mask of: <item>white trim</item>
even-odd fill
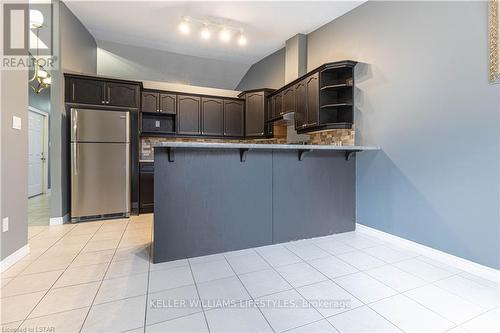
[[[29,244],[26,244],[26,245],[16,251],[2,260],[0,263],[0,272],[3,272],[29,254],[30,250]]]
[[[61,225],[68,222],[69,220],[69,214],[67,214],[61,217],[51,217],[49,221],[49,225],[51,226],[56,225]]]
[[[49,114],[50,113],[39,109],[32,106],[28,106],[28,110],[33,112],[38,113],[44,116],[48,116]]]
[[[401,237],[390,234],[364,225],[356,223],[356,231],[369,235],[418,253],[431,258],[435,260],[468,272],[492,281],[499,282],[500,280],[500,271],[490,267],[486,266],[435,249],[406,239]]]

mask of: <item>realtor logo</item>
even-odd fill
[[[32,67],[34,57],[40,62],[44,62],[46,67],[52,67],[55,59],[52,56],[52,8],[50,3],[9,3],[3,5],[3,51],[2,68],[13,68]]]

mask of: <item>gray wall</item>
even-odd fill
[[[359,143],[380,145],[384,151],[377,153],[362,153],[357,156],[357,219],[359,223],[495,268],[500,269],[499,164],[499,111],[500,85],[488,85],[487,52],[487,2],[368,2],[310,34],[308,38],[308,70],[328,61],[352,59],[367,63],[357,67],[357,102],[356,121]]]
[[[498,208],[500,180],[499,154],[500,148],[500,85],[488,84],[487,25],[487,2],[368,2],[314,31],[308,35],[307,67],[309,71],[325,62],[349,59],[360,61],[356,69],[356,110],[355,115],[357,143],[380,145],[383,151],[377,153],[362,153],[357,156],[357,222],[490,267],[500,269],[500,213]],[[253,66],[237,87],[241,90],[269,86],[269,75],[273,70],[269,56]],[[278,60],[276,67],[285,68]]]
[[[0,75],[1,85],[1,120],[0,124],[1,128],[0,150],[1,158],[1,181],[0,186],[1,200],[1,218],[9,217],[9,231],[1,233],[1,246],[0,259],[2,260],[27,244],[27,195],[28,135],[27,127],[28,93],[28,70],[2,70]],[[20,117],[22,121],[22,130],[16,130],[12,128],[12,116]]]
[[[238,85],[236,86],[236,90],[246,90],[262,88],[278,88],[284,85],[285,79],[285,48],[282,48],[251,66],[250,68],[242,78]]]
[[[75,72],[89,74],[96,74],[97,63],[96,59],[97,45],[92,36],[81,23],[66,6],[65,4],[58,0],[53,0],[54,24],[54,54],[59,57],[59,70],[52,72],[51,101],[51,181],[51,217],[62,217],[69,213],[70,205],[70,195],[68,167],[69,163],[69,148],[67,130],[68,121],[64,103],[64,72]]]
[[[161,81],[191,85],[227,89],[233,89],[249,67],[249,65],[179,54],[165,51],[126,45],[111,42],[99,41],[97,56],[97,71],[99,75],[136,80]]]

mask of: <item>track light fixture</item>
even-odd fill
[[[189,35],[191,31],[192,26],[198,25],[200,30],[199,31],[199,35],[201,39],[206,41],[211,39],[213,33],[218,31],[218,35],[220,42],[225,43],[229,43],[233,38],[236,34],[236,41],[238,45],[243,47],[248,43],[247,38],[244,33],[243,29],[229,25],[225,23],[221,23],[210,21],[197,19],[190,17],[183,17],[180,22],[178,28],[181,33],[185,35]]]
[[[180,32],[184,34],[189,34],[190,32],[190,23],[188,18],[183,18],[179,24],[179,26],[178,27]]]

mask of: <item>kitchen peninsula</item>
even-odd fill
[[[161,142],[155,146],[154,203],[155,208],[154,225],[153,259],[155,263],[314,237],[355,230],[355,158],[349,158],[357,152],[378,150],[379,147],[318,145],[176,142]]]

